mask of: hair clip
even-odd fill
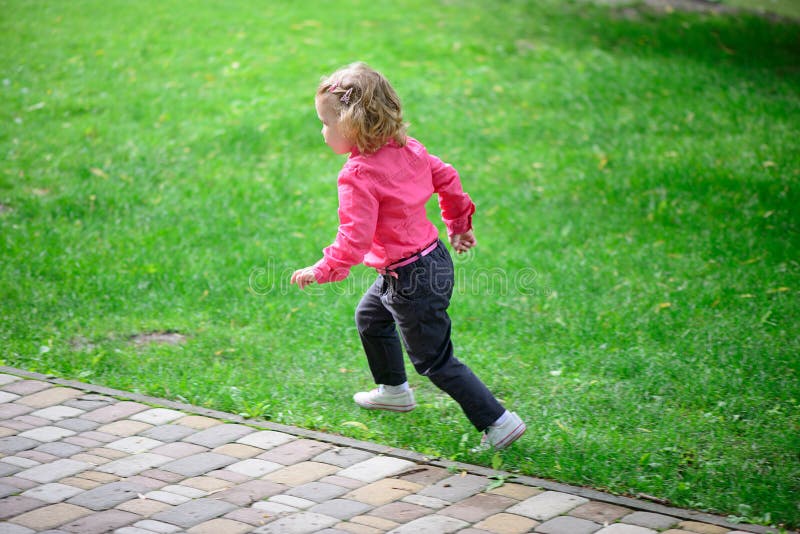
[[[333,93],[337,87],[338,86],[338,82],[333,82],[328,91],[331,93]]]
[[[352,86],[344,93],[340,99],[340,101],[346,105],[350,104],[350,98],[353,90]]]

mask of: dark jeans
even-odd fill
[[[438,247],[428,255],[409,265],[396,270],[397,277],[382,274],[363,296],[356,310],[356,323],[376,384],[399,385],[407,381],[400,338],[412,363],[419,374],[427,377],[438,387],[457,401],[470,421],[478,430],[483,431],[503,414],[505,409],[469,368],[454,356],[451,338],[451,323],[447,310],[453,289],[453,263],[445,245],[440,241]]]

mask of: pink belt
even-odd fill
[[[395,270],[411,264],[423,257],[427,256],[437,248],[440,241],[437,239],[421,251],[407,258],[383,268],[377,269],[378,273],[384,275],[388,275],[397,278],[398,276]]]

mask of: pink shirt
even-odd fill
[[[340,281],[347,277],[352,266],[362,263],[370,267],[383,268],[415,254],[437,239],[438,231],[426,214],[426,202],[437,192],[442,216],[449,235],[464,233],[472,228],[471,217],[476,207],[463,189],[456,169],[429,153],[421,143],[409,137],[405,146],[400,148],[393,140],[375,153],[364,155],[354,149],[339,174],[338,181],[339,208],[338,212],[340,222],[336,238],[332,244],[323,250],[323,258],[314,265],[314,274],[318,283]]]

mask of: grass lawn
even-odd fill
[[[763,524],[800,525],[800,235],[800,27],[750,16],[632,13],[571,2],[502,2],[502,7],[476,0],[339,2],[69,1],[0,0],[0,358],[8,365],[376,441],[451,459],[462,460],[630,495],[642,494]],[[317,260],[337,229],[335,177],[343,161],[323,144],[312,100],[319,77],[353,60],[364,60],[386,73],[402,97],[412,133],[459,170],[478,207],[475,220],[479,248],[456,261],[458,286],[451,309],[457,352],[530,427],[525,437],[502,456],[469,452],[479,438],[454,403],[408,368],[421,407],[408,415],[363,412],[352,403],[351,394],[371,384],[353,321],[353,308],[375,273],[358,266],[346,282],[299,291],[287,284],[290,272]],[[176,331],[186,338],[179,344],[139,343],[134,335]]]

